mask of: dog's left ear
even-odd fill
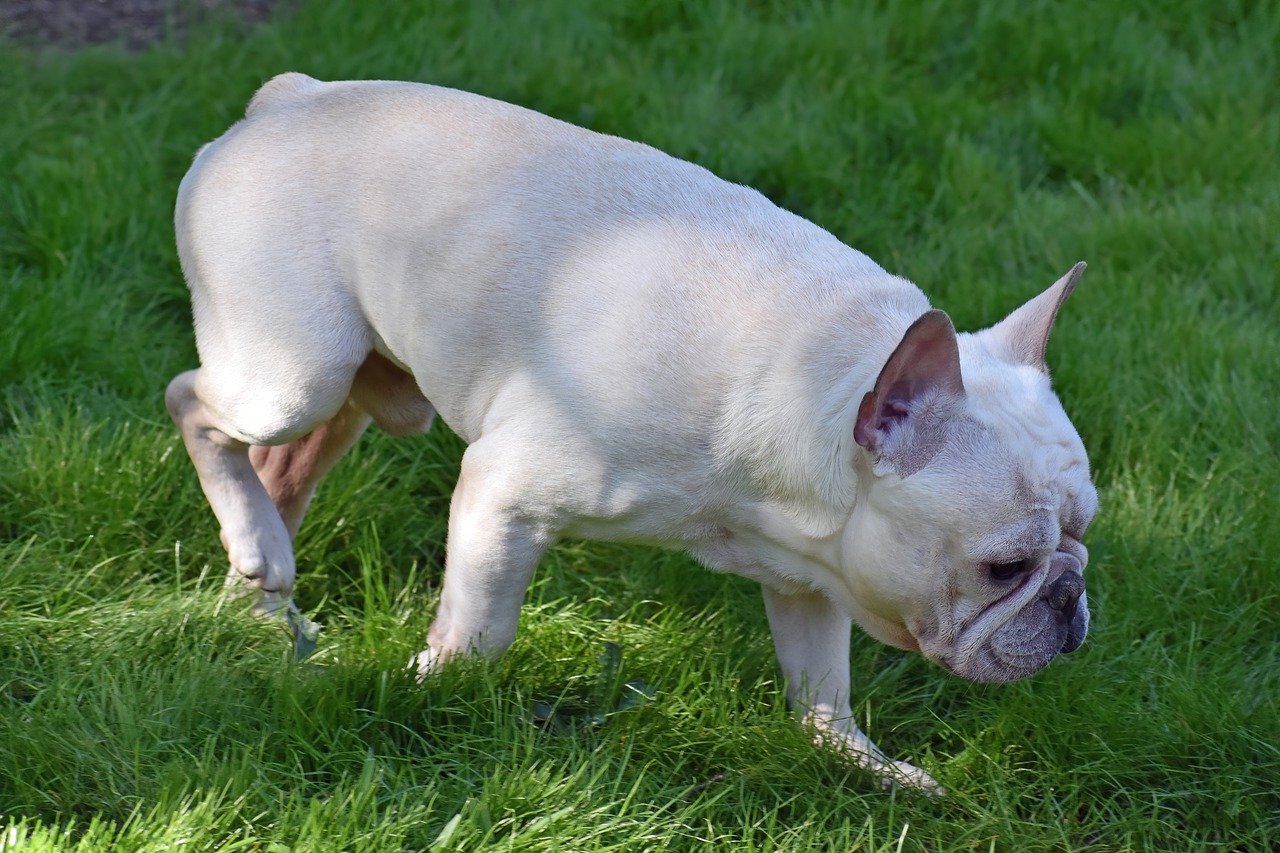
[[[1084,262],[1079,262],[1065,275],[1046,290],[1017,309],[985,333],[992,342],[997,353],[1012,363],[1033,366],[1047,374],[1046,352],[1049,336],[1059,310],[1078,282],[1087,266]]]

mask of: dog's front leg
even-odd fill
[[[451,500],[444,583],[437,613],[428,633],[428,648],[413,658],[420,680],[455,655],[469,653],[500,655],[514,640],[523,598],[539,560],[553,538],[543,525],[534,520],[532,490],[519,472],[526,466],[497,449],[505,446],[497,436],[474,443],[464,455],[460,476]]]
[[[846,753],[859,765],[875,773],[886,786],[896,784],[939,795],[944,791],[929,774],[909,764],[886,757],[855,723],[851,712],[849,658],[852,621],[820,593],[783,594],[764,585],[764,600],[777,655],[786,683],[787,697],[791,708],[802,712],[804,723],[812,727],[819,742],[834,746]]]

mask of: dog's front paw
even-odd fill
[[[415,671],[416,680],[421,684],[430,675],[438,671],[444,662],[444,657],[435,649],[429,647],[410,658],[408,665],[410,669]]]
[[[860,767],[874,774],[880,781],[883,788],[887,790],[897,787],[931,796],[945,796],[945,790],[931,775],[909,763],[888,758],[848,717],[842,717],[834,722],[812,714],[805,722],[813,728],[815,741],[824,746],[835,749]]]
[[[880,776],[882,787],[887,790],[897,787],[915,791],[930,796],[940,797],[946,795],[945,789],[928,773],[908,763],[900,761],[892,761],[870,768]]]

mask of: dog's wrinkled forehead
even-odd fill
[[[1085,466],[1073,461],[1078,458],[1060,445],[1048,445],[1044,454],[1036,452],[1027,441],[1010,442],[1005,433],[973,417],[955,421],[949,441],[931,464],[917,474],[899,481],[887,509],[913,519],[912,534],[919,541],[932,541],[966,563],[1012,562],[1056,551],[1064,535],[1080,539],[1096,511],[1096,496]]]
[[[993,487],[1009,489],[1009,498],[1023,511],[1049,511],[1072,523],[1071,527],[1084,527],[1096,509],[1096,494],[1091,483],[1087,455],[1082,441],[1051,387],[1048,374],[1031,366],[1009,364],[990,353],[980,335],[960,337],[960,352],[967,397],[966,426],[962,427],[969,435],[958,445],[962,452],[968,452],[987,473],[981,477]]]

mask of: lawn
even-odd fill
[[[703,3],[326,3],[290,5],[256,27],[215,19],[138,52],[110,46],[68,50],[0,42],[0,832],[0,849],[381,850],[1274,850],[1280,847],[1280,128],[1280,4],[1247,2]],[[751,582],[708,574],[680,554],[597,543],[566,542],[542,562],[513,651],[498,663],[464,663],[418,686],[403,665],[422,646],[441,576],[447,506],[463,444],[441,424],[425,437],[396,440],[371,432],[325,482],[299,538],[299,605],[325,625],[317,655],[296,663],[284,631],[219,600],[224,561],[213,519],[161,399],[169,377],[196,364],[186,295],[172,242],[173,195],[194,151],[234,122],[261,81],[288,69],[325,79],[397,77],[465,88],[656,146],[759,190],[918,284],[966,330],[989,324],[1083,258],[1091,268],[1061,317],[1048,354],[1056,387],[1088,446],[1103,505],[1089,537],[1093,628],[1086,646],[1025,683],[975,686],[860,634],[854,638],[855,711],[882,748],[929,769],[951,792],[943,800],[885,791],[834,755],[814,750],[786,713],[759,593]],[[605,715],[633,679],[648,691],[630,708]]]

